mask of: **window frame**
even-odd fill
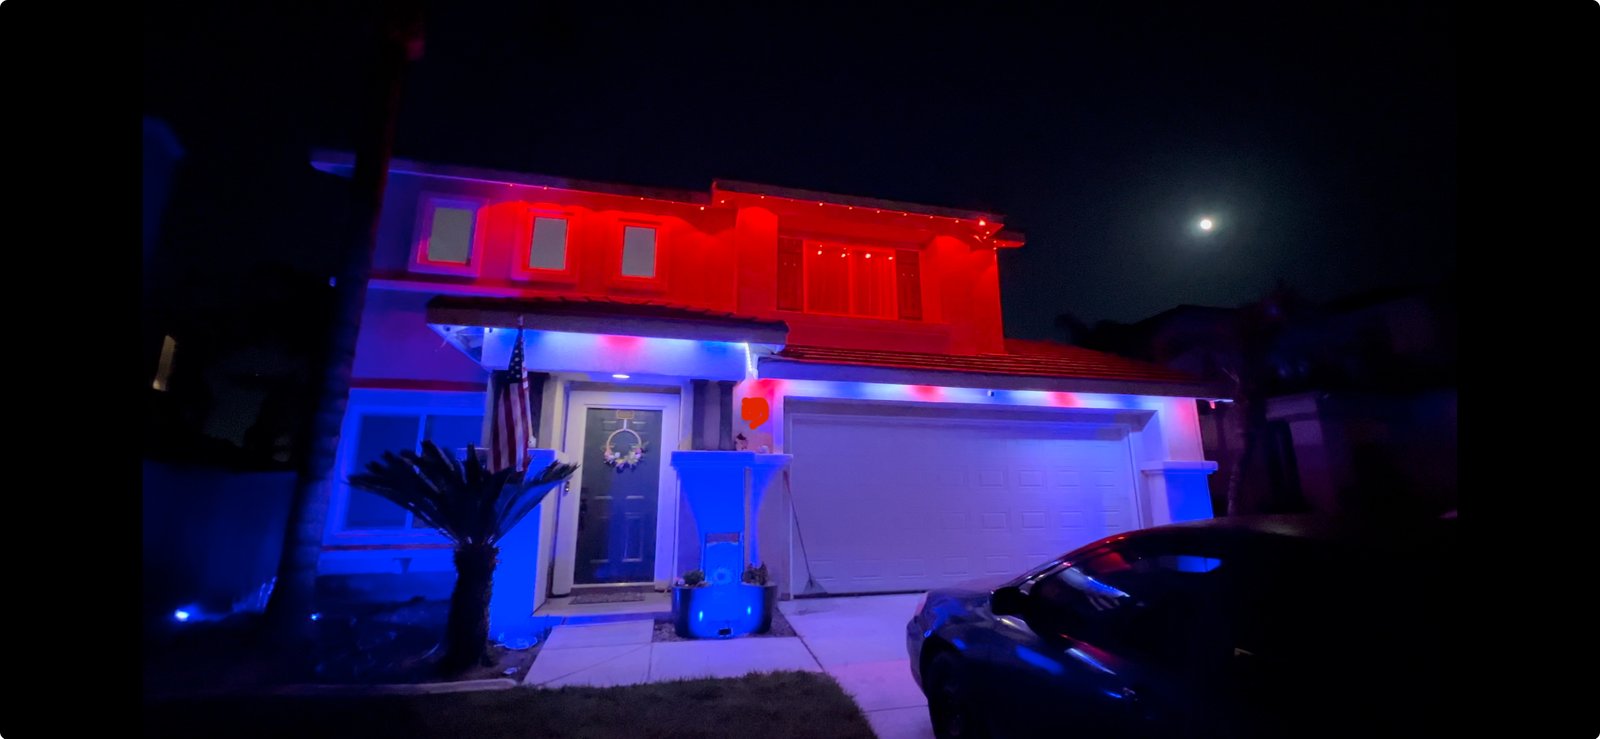
[[[416,527],[414,514],[405,510],[405,524],[391,528],[348,528],[347,523],[350,496],[354,489],[344,481],[354,473],[362,420],[367,416],[409,415],[417,417],[416,444],[419,448],[430,416],[475,416],[482,419],[486,412],[484,392],[387,390],[381,389],[353,388],[351,392],[335,458],[333,486],[324,539],[328,544],[380,544],[395,543],[412,544],[448,542],[447,538],[430,527]]]
[[[482,217],[488,201],[483,198],[455,194],[432,192],[423,192],[418,197],[418,203],[411,243],[409,269],[414,272],[447,275],[477,277],[481,272],[484,242]],[[423,246],[425,240],[431,237],[435,211],[440,207],[456,207],[470,210],[473,214],[472,229],[466,264],[429,261]]]
[[[886,243],[874,243],[853,239],[833,239],[810,235],[781,233],[778,240],[792,239],[800,241],[801,273],[801,309],[777,308],[780,312],[824,317],[921,324],[926,323],[926,290],[918,289],[918,313],[916,317],[902,317],[900,309],[901,288],[898,267],[891,271],[891,293],[886,299],[893,309],[893,315],[869,315],[856,312],[856,291],[858,266],[853,255],[857,249],[875,253],[890,252],[891,260],[907,252],[917,254],[919,289],[922,281],[922,249],[910,245]],[[845,289],[850,308],[844,313],[814,309],[810,303],[811,288],[814,271],[806,267],[806,259],[815,250],[820,249],[825,251],[834,248],[845,249],[848,266]],[[776,287],[779,279],[775,270],[773,280]],[[779,247],[775,246],[775,256]]]
[[[576,215],[571,211],[529,206],[523,209],[523,223],[519,231],[519,246],[514,250],[515,256],[511,272],[513,278],[521,281],[572,284],[577,282],[577,260],[573,248],[573,237]],[[564,266],[561,270],[530,267],[534,239],[539,218],[563,220],[566,224],[564,251]]]
[[[609,270],[609,281],[612,286],[641,291],[658,292],[666,291],[667,281],[666,261],[664,257],[664,223],[660,221],[634,218],[623,218],[617,222],[614,240],[614,246],[611,252],[613,258]],[[624,275],[622,271],[625,254],[627,228],[641,228],[650,229],[654,235],[654,274],[650,277]]]

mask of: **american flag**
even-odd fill
[[[507,370],[491,372],[492,403],[489,442],[490,468],[496,470],[514,466],[522,472],[527,464],[525,451],[530,442],[528,387],[524,364],[524,345],[522,331],[519,329]]]

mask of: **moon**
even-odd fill
[[[1199,220],[1199,227],[1205,231],[1209,231],[1213,229],[1215,224],[1212,219],[1207,217]]]

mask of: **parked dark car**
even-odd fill
[[[906,628],[911,671],[927,696],[935,734],[941,737],[1014,736],[1288,737],[1350,735],[1431,735],[1457,713],[1446,706],[1456,688],[1452,631],[1457,620],[1463,568],[1456,556],[1454,519],[1358,528],[1302,516],[1215,519],[1150,528],[1101,539],[1005,582],[930,591]]]

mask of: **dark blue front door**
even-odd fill
[[[653,580],[660,458],[662,411],[591,408],[587,410],[574,582],[578,584],[645,582]],[[628,457],[643,443],[643,453],[634,461]],[[615,458],[613,464],[607,461],[608,450]]]

